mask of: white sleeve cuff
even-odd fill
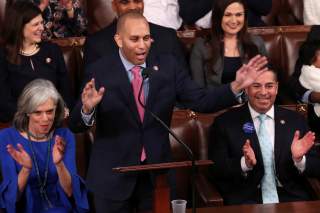
[[[245,173],[252,170],[254,168],[250,168],[246,165],[244,156],[241,157],[241,163],[240,161],[241,165],[241,168],[244,173]]]
[[[310,103],[309,99],[310,93],[311,95],[312,90],[309,90],[305,92],[302,97],[301,101],[304,103]]]
[[[305,169],[306,165],[306,158],[307,157],[303,156],[302,160],[299,162],[294,161],[294,164],[301,174],[302,173],[303,173]]]
[[[88,114],[84,113],[82,107],[81,109],[81,113],[82,119],[86,126],[93,126],[93,125],[95,121],[94,117],[95,109],[94,107],[92,111],[92,112]]]

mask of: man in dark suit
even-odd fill
[[[211,169],[210,176],[218,187],[224,199],[225,204],[264,203],[269,203],[302,200],[308,200],[311,198],[306,183],[306,176],[315,176],[319,177],[320,173],[319,171],[320,161],[318,156],[314,155],[311,150],[315,138],[314,133],[308,131],[307,125],[303,117],[298,113],[275,106],[274,103],[278,89],[278,83],[276,79],[276,74],[271,70],[269,70],[258,77],[251,86],[246,89],[248,97],[248,104],[230,110],[220,116],[216,119],[210,132],[210,136],[212,143],[209,144],[209,157],[215,162]],[[267,177],[269,182],[268,189],[275,187],[272,192],[274,197],[268,200],[267,190],[263,189]],[[269,160],[266,156],[265,145],[269,146]],[[265,117],[264,121],[260,120],[259,117]],[[299,135],[303,135],[302,139]],[[272,172],[273,176],[269,176]],[[264,137],[262,132],[265,132]]]
[[[113,38],[116,32],[117,19],[115,19],[110,25],[95,33],[87,37],[84,47],[84,62],[85,66],[86,66],[104,56],[114,52],[118,48]],[[182,47],[181,43],[177,37],[176,31],[172,29],[161,26],[155,24],[149,23],[151,35],[153,42],[152,46],[151,51],[155,51],[157,55],[158,54],[168,53],[174,55],[177,59],[181,66],[188,70],[188,65],[185,58]],[[143,14],[144,3],[143,0],[112,0],[112,7],[114,11],[118,17],[125,13],[129,11],[137,11]]]
[[[70,117],[70,128],[74,131],[88,129],[95,121],[96,127],[96,138],[92,148],[87,180],[89,188],[93,193],[96,212],[131,212],[135,207],[139,211],[151,209],[153,187],[152,178],[154,174],[120,174],[112,172],[113,167],[169,162],[171,158],[168,132],[148,113],[143,108],[137,100],[137,92],[136,83],[141,77],[141,72],[136,76],[136,70],[148,66],[155,71],[143,84],[141,99],[149,110],[156,114],[169,126],[175,101],[178,99],[192,109],[204,112],[212,112],[237,103],[235,94],[239,94],[241,90],[252,82],[265,68],[266,61],[265,57],[257,56],[252,59],[238,71],[236,80],[230,84],[222,86],[213,90],[207,90],[200,88],[191,81],[186,71],[181,69],[174,56],[169,54],[159,55],[149,52],[151,41],[149,26],[142,14],[135,12],[129,12],[120,17],[117,24],[117,32],[114,37],[119,49],[115,52],[98,60],[87,67],[89,75],[85,82],[88,82],[83,89],[81,100],[74,109]]]

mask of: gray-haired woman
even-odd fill
[[[86,194],[86,190],[81,179],[77,174],[75,160],[75,142],[74,137],[70,131],[66,128],[57,128],[63,120],[64,116],[64,102],[54,86],[50,81],[42,79],[37,79],[27,84],[18,100],[18,108],[13,121],[13,127],[5,129],[0,132],[0,159],[3,178],[3,182],[0,186],[0,203],[9,212],[25,212],[29,213],[46,212],[85,212],[89,209]]]

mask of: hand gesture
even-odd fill
[[[30,170],[32,169],[32,160],[28,153],[27,153],[22,145],[18,143],[17,145],[17,149],[16,149],[10,144],[6,145],[8,146],[6,147],[8,152],[11,156],[18,164],[27,169]]]
[[[309,131],[300,139],[299,140],[300,134],[299,130],[295,131],[294,137],[291,145],[291,149],[292,157],[295,162],[299,162],[301,161],[303,156],[307,153],[314,144],[315,136],[314,132]]]
[[[69,9],[73,7],[73,1],[71,0],[60,0],[60,3],[64,8]]]
[[[87,114],[91,112],[93,109],[101,100],[105,91],[104,87],[101,87],[98,92],[95,87],[95,80],[93,79],[91,79],[85,86],[82,93],[81,98],[83,106],[83,112]]]
[[[40,0],[40,2],[39,7],[41,11],[43,11],[47,8],[49,4],[49,0]]]
[[[65,146],[66,144],[63,138],[57,135],[56,137],[55,135],[55,142],[53,146],[52,154],[53,162],[55,165],[59,164],[63,159],[65,151]]]
[[[266,57],[265,56],[257,55],[250,60],[248,64],[244,64],[240,69],[239,68],[236,74],[236,79],[231,84],[232,91],[236,94],[240,92],[243,89],[251,85],[258,76],[268,69],[269,68],[265,67],[268,62]]]
[[[244,157],[245,158],[245,162],[248,168],[253,168],[256,164],[257,163],[256,159],[255,154],[250,144],[250,140],[247,139],[245,143],[242,148]]]

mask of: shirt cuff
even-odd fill
[[[95,108],[93,108],[92,112],[88,114],[84,113],[82,107],[81,110],[81,115],[82,119],[86,126],[93,126],[95,120],[94,118]]]
[[[301,174],[302,173],[305,171],[306,163],[306,159],[305,154],[300,162],[298,162],[294,161],[294,164]]]
[[[243,89],[242,91],[236,94],[234,94],[236,99],[239,103],[243,103],[242,96],[244,94]]]
[[[244,156],[241,157],[241,163],[240,161],[241,165],[241,168],[244,173],[245,173],[252,170],[254,168],[250,168],[246,165]]]
[[[304,103],[311,103],[309,100],[310,95],[312,91],[313,90],[309,90],[305,92],[302,97],[301,101]]]

